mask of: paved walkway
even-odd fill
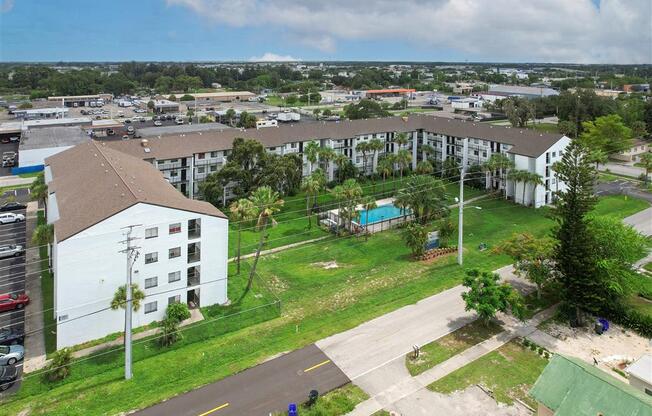
[[[382,409],[392,410],[394,403],[418,394],[429,385],[438,380],[474,361],[490,352],[499,348],[516,337],[524,337],[536,331],[536,326],[553,316],[556,308],[552,307],[539,313],[526,323],[522,323],[509,316],[502,315],[504,331],[458,354],[428,370],[414,377],[402,377],[398,374],[385,371],[384,377],[392,377],[391,386],[382,391],[376,393],[367,400],[359,404],[349,415],[354,416],[368,416]],[[406,352],[391,366],[395,368],[399,366],[405,368],[404,358]],[[365,385],[368,381],[351,379],[366,391]],[[402,373],[407,374],[407,370],[402,371]]]
[[[266,250],[261,251],[261,256],[278,252],[292,248],[297,247],[319,241],[331,237],[328,235],[325,236],[309,240],[302,241],[295,243],[282,246]],[[241,255],[241,259],[251,258],[255,256],[255,252],[250,254]],[[237,257],[232,257],[227,261],[232,262],[237,260]]]
[[[612,162],[603,165],[599,165],[598,168],[599,171],[604,171],[608,170],[614,173],[635,178],[639,178],[646,171],[642,168],[630,165]]]
[[[647,236],[652,236],[652,207],[646,209],[628,217],[623,220],[625,223],[630,225],[636,229],[640,233]]]

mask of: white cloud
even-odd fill
[[[320,0],[167,0],[167,4],[184,6],[215,23],[235,27],[271,28],[283,31],[292,40],[327,53],[335,52],[338,42],[350,40],[375,41],[403,41],[416,47],[425,60],[431,60],[428,50],[450,51],[469,60],[600,63],[652,63],[652,2],[648,0],[601,0],[598,8],[592,0],[403,0],[369,0],[365,1],[337,0],[324,1]]]
[[[301,60],[293,57],[289,55],[281,55],[270,52],[266,52],[261,56],[252,56],[249,60],[253,62],[282,62],[297,61]]]
[[[15,1],[13,0],[2,0],[0,3],[0,12],[4,13],[8,12],[12,10],[15,4]]]

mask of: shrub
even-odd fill
[[[630,329],[647,338],[652,338],[652,316],[641,313],[625,305],[613,305],[609,310],[604,310],[604,315],[616,323]]]
[[[193,101],[195,100],[194,96],[193,96],[189,94],[183,94],[185,95],[181,96],[180,101]]]
[[[176,302],[169,305],[166,310],[166,318],[178,323],[182,322],[184,320],[188,319],[191,315],[189,310],[187,304],[178,302]]]
[[[53,354],[52,359],[50,363],[47,368],[46,376],[48,380],[52,382],[62,380],[70,375],[70,366],[72,359],[72,352],[69,348],[64,348],[57,351]]]
[[[162,335],[160,339],[161,345],[165,347],[169,346],[173,344],[180,339],[181,339],[181,335],[178,329],[179,323],[175,320],[171,318],[167,317],[161,323]]]

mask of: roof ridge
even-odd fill
[[[123,178],[119,171],[109,158],[104,152],[100,145],[96,141],[92,141],[94,145],[98,150],[102,156],[114,171],[118,177],[122,182],[128,190],[131,193],[135,200],[139,200],[138,196],[130,186],[128,182]],[[129,155],[119,152],[127,156]]]

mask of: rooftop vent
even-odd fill
[[[143,147],[147,147],[148,143],[148,139],[141,139],[141,146]],[[159,137],[160,139],[160,136]]]
[[[150,153],[151,151],[151,149],[147,147],[145,147],[144,150],[145,153]]]

